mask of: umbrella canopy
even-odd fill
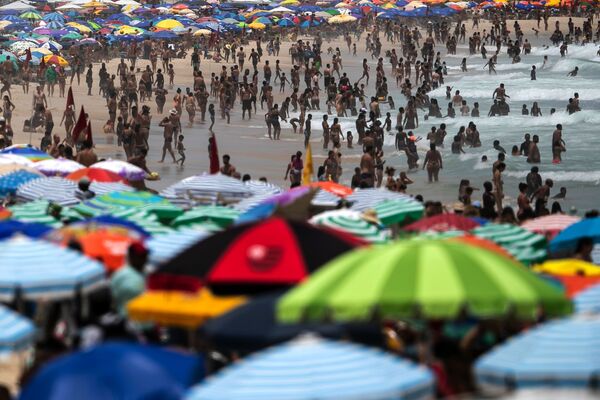
[[[86,178],[93,182],[116,183],[115,182],[127,183],[127,180],[122,177],[116,173],[103,169],[96,168],[90,167],[92,168],[83,168],[69,174],[66,178],[74,181],[78,181],[82,179],[82,178]]]
[[[32,344],[35,339],[35,327],[32,322],[13,311],[1,305],[0,306],[0,353],[17,350],[20,350]]]
[[[186,230],[176,231],[168,234],[155,236],[146,242],[146,245],[150,253],[149,258],[151,264],[158,265],[168,261],[186,249],[210,235],[209,231],[185,229]]]
[[[32,238],[40,238],[44,236],[50,232],[52,228],[46,225],[38,223],[31,223],[23,222],[15,220],[2,220],[0,223],[0,239],[5,239],[10,237],[16,234],[23,235]]]
[[[107,343],[89,349],[69,354],[48,363],[31,379],[20,395],[21,400],[45,399],[50,400],[77,399],[97,400],[120,399],[154,399],[173,400],[180,399],[188,387],[203,377],[203,361],[198,355],[188,355],[180,351],[172,351],[157,347],[126,343]]]
[[[56,55],[47,55],[43,57],[43,61],[48,65],[49,64],[53,64],[62,67],[66,67],[69,65],[68,61],[64,58],[60,56]]]
[[[574,301],[575,311],[578,313],[589,313],[600,314],[600,284],[596,284],[580,292],[574,297]]]
[[[257,399],[268,400],[292,399],[296,400],[355,399],[420,399],[431,398],[434,393],[434,380],[432,375],[427,369],[380,351],[350,343],[331,341],[313,337],[302,337],[288,343],[271,348],[248,358],[220,372],[213,378],[193,388],[186,396],[186,400],[204,400],[229,399],[244,400]]]
[[[165,19],[160,21],[155,24],[155,27],[161,29],[166,29],[183,28],[184,26],[182,23],[174,19]]]
[[[474,229],[470,232],[479,237],[493,241],[504,248],[517,259],[524,263],[529,264],[543,260],[546,256],[546,247],[547,243],[546,238],[542,235],[533,233],[518,226],[510,224],[497,224],[489,223],[485,225]]]
[[[345,197],[353,193],[353,190],[349,187],[330,181],[321,181],[317,182],[313,182],[310,186],[319,188],[340,197]]]
[[[240,214],[240,212],[232,208],[220,206],[198,206],[186,212],[182,215],[178,217],[173,221],[172,226],[177,227],[182,227],[205,222],[210,222],[220,227],[224,228],[233,224]]]
[[[568,276],[587,276],[591,277],[600,276],[600,266],[578,259],[561,259],[559,260],[551,260],[547,261],[542,264],[534,266],[533,270],[537,272],[551,274],[551,275]]]
[[[437,240],[410,240],[372,248],[358,250],[342,256],[330,262],[303,284],[290,291],[279,303],[278,316],[284,322],[295,322],[304,318],[315,319],[333,318],[337,321],[368,320],[374,317],[395,319],[418,316],[437,319],[454,318],[463,313],[483,318],[500,317],[513,314],[520,318],[535,318],[541,306],[549,315],[563,315],[571,311],[571,304],[561,291],[535,275],[520,264],[494,252],[463,243]]]
[[[364,341],[368,343],[382,343],[381,328],[374,324],[292,324],[278,324],[275,315],[276,303],[283,293],[270,293],[256,298],[244,304],[221,316],[209,321],[200,328],[200,334],[213,346],[220,350],[233,351],[251,352],[291,340],[304,333],[313,332],[323,337],[334,339],[350,338],[354,341]]]
[[[18,188],[16,194],[18,199],[22,201],[31,201],[40,199],[44,199],[61,205],[73,205],[78,203],[79,201],[75,196],[75,191],[77,187],[76,183],[59,177],[50,177],[48,178],[40,178],[29,181]]]
[[[600,217],[596,217],[594,218],[588,218],[581,220],[581,221],[569,226],[556,236],[550,243],[550,252],[567,251],[574,251],[576,248],[579,241],[584,238],[591,238],[596,243],[600,243]]]
[[[312,224],[325,226],[334,229],[343,231],[371,243],[386,243],[390,238],[389,232],[385,231],[381,225],[365,218],[362,213],[351,210],[343,209],[324,212],[313,217],[310,221]]]
[[[40,175],[27,171],[21,170],[17,170],[0,176],[0,197],[4,197],[8,195],[14,195],[18,187],[34,179],[38,179]]]
[[[175,276],[195,278],[200,284],[206,283],[217,293],[248,294],[292,286],[300,282],[326,262],[364,242],[342,233],[317,228],[305,223],[288,221],[278,218],[271,218],[261,222],[239,225],[211,236],[186,250],[159,269],[150,279],[169,281],[169,277]]]
[[[411,232],[425,232],[429,231],[442,232],[452,230],[456,230],[467,231],[475,228],[479,226],[478,223],[471,219],[458,214],[440,214],[422,219],[404,227],[403,230]]]
[[[25,157],[13,154],[0,154],[0,166],[15,164],[28,167],[32,167],[34,166],[34,162]],[[40,176],[43,174],[39,174]]]
[[[99,162],[93,165],[92,168],[106,170],[114,173],[120,176],[124,179],[131,181],[139,181],[145,179],[146,175],[146,172],[140,168],[129,163],[124,161],[116,160],[109,159],[109,160]]]
[[[27,299],[50,298],[57,299],[71,297],[78,291],[90,290],[100,284],[104,279],[105,273],[102,265],[76,252],[45,242],[20,237],[0,242],[0,293],[0,298],[4,301],[11,301],[15,296],[20,295]]]
[[[11,218],[23,222],[27,222],[40,223],[52,227],[59,227],[62,225],[60,221],[48,214],[48,207],[50,203],[45,200],[38,200],[28,203],[15,205],[9,208],[12,214]]]
[[[147,206],[157,205],[158,206],[166,206],[170,209],[174,207],[165,199],[160,196],[144,191],[134,191],[130,187],[128,191],[115,191],[101,195],[77,205],[72,208],[85,216],[93,216],[113,213],[117,211],[135,209],[141,209]],[[184,211],[180,209],[175,207],[174,211],[177,216]],[[121,184],[110,184],[113,185],[123,185]]]
[[[597,381],[600,364],[600,340],[597,333],[600,328],[600,320],[596,317],[576,316],[576,317],[549,322],[538,326],[502,344],[480,358],[476,363],[475,372],[477,380],[481,386],[513,390],[546,387],[570,387],[589,388]]]
[[[55,159],[44,160],[40,161],[35,164],[34,168],[41,172],[47,176],[65,176],[70,174],[86,167],[77,162],[63,158],[59,158]]]
[[[186,178],[162,191],[160,194],[170,199],[181,199],[189,203],[195,203],[212,204],[216,202],[221,202],[230,203],[239,201],[252,195],[252,189],[239,180],[220,174],[213,175],[199,175]]]
[[[167,326],[174,326],[186,328],[197,328],[206,321],[216,317],[242,304],[246,301],[244,297],[239,296],[221,297],[214,296],[208,289],[203,289],[196,293],[187,293],[167,291],[158,291],[154,290],[146,292],[129,302],[127,306],[127,313],[130,320],[145,322],[152,322]]]
[[[0,151],[0,154],[12,154],[21,156],[35,162],[48,159],[52,159],[52,157],[46,153],[32,146],[28,145],[21,145],[17,144],[6,148]]]

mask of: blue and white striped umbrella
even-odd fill
[[[206,174],[186,178],[168,187],[159,194],[176,204],[207,204],[211,204],[224,202],[229,203],[238,202],[243,199],[252,196],[253,193],[250,187],[246,186],[242,181],[220,174],[210,175]]]
[[[92,289],[103,283],[105,276],[105,270],[102,264],[86,257],[80,253],[43,241],[27,239],[24,236],[0,242],[0,301],[12,301],[18,292],[25,298],[30,299],[50,298],[57,299],[72,297],[78,290],[87,291]]]
[[[205,231],[193,229],[185,229],[180,231],[176,231],[168,234],[155,236],[146,242],[146,245],[150,253],[149,258],[150,263],[154,265],[158,265],[168,261],[184,250],[211,234],[209,231]]]
[[[597,382],[600,366],[600,318],[580,315],[570,318],[557,320],[544,324],[511,339],[480,358],[476,363],[475,370],[478,383],[483,387],[497,389],[525,389],[551,387],[588,388],[592,382]]]
[[[32,180],[40,178],[38,174],[23,170],[19,170],[0,176],[0,196],[3,197],[9,195],[14,195],[19,187],[24,184]]]
[[[32,322],[15,312],[1,305],[0,306],[0,353],[8,352],[25,348],[34,341],[35,332],[35,328]]]
[[[280,187],[276,185],[271,183],[253,180],[251,180],[244,183],[249,190],[254,194],[276,194],[283,193],[285,190]]]
[[[353,203],[351,209],[359,211],[363,211],[374,208],[378,204],[384,201],[391,200],[413,200],[410,196],[401,193],[395,192],[385,189],[356,189],[353,193],[346,197],[346,201]]]
[[[185,398],[187,400],[215,400],[219,399],[252,400],[326,400],[365,399],[374,400],[395,399],[399,400],[406,399],[416,400],[434,397],[433,376],[428,370],[381,351],[346,342],[337,342],[310,337],[303,337],[288,343],[277,346],[251,356],[227,368],[198,386],[193,387]]]
[[[580,313],[591,313],[600,314],[600,284],[596,284],[576,294],[573,300],[575,308],[575,312]]]

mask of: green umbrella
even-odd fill
[[[546,257],[546,249],[547,243],[546,238],[542,235],[537,234],[515,225],[507,224],[497,224],[489,223],[485,225],[474,229],[470,232],[479,237],[490,240],[504,248],[518,260],[526,264],[531,264],[543,261]]]
[[[239,217],[240,212],[232,208],[221,206],[200,206],[192,209],[179,216],[173,221],[172,225],[177,228],[205,222],[211,222],[219,227],[224,228],[232,224]]]
[[[374,208],[381,223],[387,226],[398,223],[401,223],[407,221],[411,222],[419,219],[423,216],[424,208],[421,203],[411,199],[394,199],[392,200],[386,200],[375,205]]]
[[[35,222],[51,226],[57,228],[62,226],[62,222],[48,214],[48,207],[50,203],[44,199],[17,205],[9,207],[9,208],[12,213],[11,219],[18,220],[24,222]],[[81,215],[78,214],[65,207],[61,208],[61,219],[71,221],[77,221],[82,219]]]
[[[82,35],[75,32],[71,32],[65,35],[60,38],[62,40],[78,40],[84,37]]]
[[[130,210],[124,210],[112,213],[111,215],[115,217],[124,219],[135,223],[153,236],[171,233],[174,231],[161,223],[158,216],[146,210],[128,209]]]
[[[146,210],[155,214],[160,218],[169,219],[173,219],[184,212],[182,209],[173,205],[167,200],[159,196],[143,191],[130,192],[126,191],[108,193],[73,206],[74,210],[85,216],[95,216],[113,213],[119,211],[128,210],[132,209],[137,211]]]
[[[27,11],[19,15],[20,19],[37,20],[42,19],[41,15],[34,11]]]
[[[561,290],[548,283],[520,264],[494,252],[463,243],[434,240],[408,240],[354,251],[341,256],[326,264],[305,282],[289,292],[278,302],[277,315],[282,322],[297,322],[305,319],[342,321],[369,320],[375,317],[394,319],[416,317],[435,319],[457,318],[464,311],[469,315],[482,318],[501,317],[513,315],[522,318],[535,318],[541,306],[549,316],[565,315],[571,311],[571,304]]]
[[[313,217],[310,221],[312,224],[324,226],[346,232],[354,236],[361,238],[370,243],[386,243],[390,238],[389,232],[385,230],[377,224],[366,220],[360,212],[346,209],[323,212]]]

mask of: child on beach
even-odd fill
[[[179,161],[182,168],[186,158],[185,153],[185,147],[183,143],[184,137],[183,135],[179,135],[178,139],[177,148],[178,153],[181,157],[177,161],[178,163]]]

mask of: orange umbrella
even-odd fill
[[[9,209],[0,206],[0,220],[7,219],[11,217],[12,213]]]
[[[109,230],[98,230],[87,234],[79,238],[79,241],[82,246],[84,254],[92,258],[99,260],[104,263],[107,269],[110,273],[114,272],[125,264],[128,249],[135,240],[131,237],[126,235],[108,231]]]
[[[314,182],[309,185],[312,187],[316,187],[329,192],[340,197],[345,197],[353,193],[353,190],[349,187],[336,183],[332,181],[320,181],[318,182]]]

